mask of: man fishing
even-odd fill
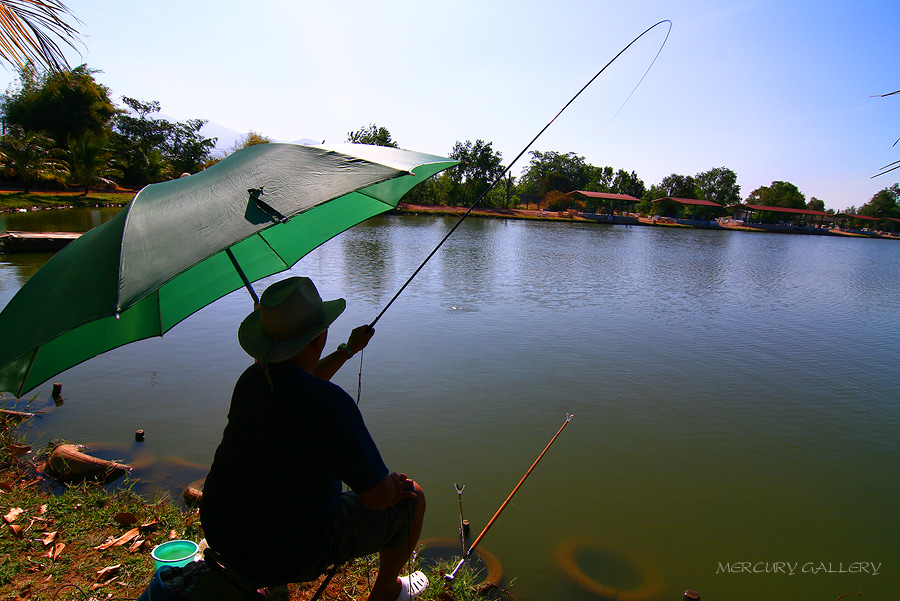
[[[241,324],[238,335],[241,347],[258,361],[242,374],[235,385],[227,424],[204,487],[200,510],[202,524],[209,546],[231,566],[260,588],[317,579],[330,566],[377,552],[380,556],[379,570],[369,596],[370,601],[408,600],[427,587],[427,577],[420,571],[400,579],[399,575],[419,540],[426,505],[422,489],[404,474],[389,473],[354,401],[343,389],[328,381],[349,358],[366,347],[375,331],[368,326],[357,327],[338,350],[322,358],[329,326],[345,308],[344,298],[323,302],[312,280],[294,276],[271,285],[261,296],[259,306]],[[346,483],[353,491],[341,493],[341,482]]]

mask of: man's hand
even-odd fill
[[[363,325],[353,329],[347,343],[339,345],[338,349],[330,354],[320,359],[317,363],[313,371],[313,375],[324,380],[330,380],[340,367],[341,367],[354,355],[366,347],[368,343],[374,335],[374,329],[367,325]]]
[[[372,328],[368,325],[362,325],[352,330],[347,343],[346,344],[349,351],[353,354],[355,354],[363,350],[374,335],[374,328]]]
[[[359,494],[359,498],[368,509],[375,511],[381,511],[395,505],[405,499],[418,497],[414,491],[413,481],[408,478],[406,474],[399,474],[392,472],[384,478],[381,482],[371,489]]]
[[[388,475],[393,480],[395,487],[395,500],[388,506],[392,506],[407,498],[416,498],[416,493],[414,492],[413,481],[404,473],[398,475],[395,471]]]

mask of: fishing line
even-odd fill
[[[369,325],[373,327],[417,275],[425,265],[475,208],[503,178],[517,162],[531,147],[537,140],[574,101],[612,64],[625,52],[643,36],[663,23],[668,23],[669,28],[657,54],[657,58],[667,40],[673,24],[670,20],[661,20],[640,34],[621,50],[577,92],[519,153],[497,178],[493,181],[473,203],[422,262],[376,317]],[[647,73],[637,84],[640,85]],[[656,60],[654,57],[651,67]]]
[[[641,84],[655,63],[661,53],[667,39],[671,31],[671,22],[669,22],[669,29],[666,34],[666,37],[647,69],[644,73],[631,92],[613,116],[607,124],[608,127],[621,111]]]

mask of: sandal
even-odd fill
[[[426,575],[421,571],[417,571],[409,575],[399,578],[401,585],[401,591],[395,601],[409,601],[423,592],[427,588],[429,581]]]

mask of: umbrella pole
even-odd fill
[[[259,298],[253,288],[251,283],[241,268],[234,255],[231,248],[227,248],[226,253],[251,296],[254,302],[254,308],[258,307],[259,303]]]

